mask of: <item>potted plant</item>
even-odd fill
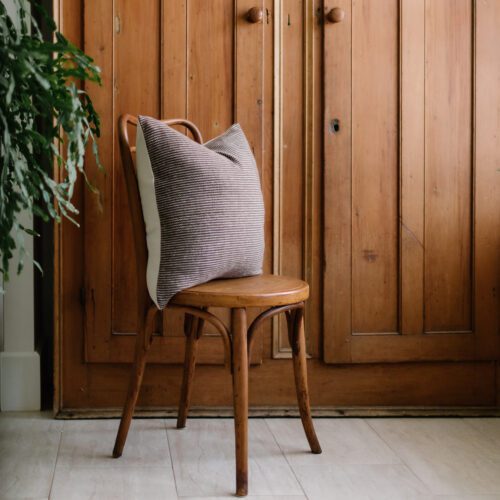
[[[37,4],[28,4],[22,0],[14,0],[17,16],[11,15],[2,0],[0,0],[0,275],[8,282],[9,264],[17,249],[19,255],[17,272],[21,271],[25,254],[24,239],[26,234],[34,236],[35,232],[22,224],[20,214],[27,211],[47,221],[51,219],[59,222],[63,216],[73,221],[78,211],[71,201],[77,178],[82,175],[93,190],[85,175],[84,158],[87,147],[90,143],[100,167],[96,140],[99,135],[99,118],[87,93],[79,87],[81,82],[88,81],[100,84],[100,70],[91,59],[59,33],[53,20]],[[36,21],[37,11],[47,24],[49,39],[44,39]],[[52,170],[57,168],[57,177]],[[42,133],[40,123],[44,124]]]

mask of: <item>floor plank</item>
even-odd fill
[[[496,446],[500,448],[500,418],[465,418],[464,421],[482,434],[486,438],[492,440]]]
[[[174,500],[177,498],[172,470],[168,467],[98,467],[57,467],[51,494],[49,500],[161,500],[170,499]]]
[[[244,498],[247,500],[307,500],[307,496],[300,496],[278,495],[274,495],[270,496],[268,495],[264,495],[256,496],[250,495]],[[182,500],[226,500],[229,498],[235,498],[235,495],[229,495],[225,496],[209,497],[204,496],[200,497],[178,497]]]
[[[56,459],[61,437],[62,423],[50,419],[48,415],[39,413],[11,414],[0,414],[0,499],[21,498],[48,498],[55,468]]]
[[[401,462],[397,456],[388,446],[367,424],[363,419],[353,418],[337,418],[333,419],[314,419],[314,425],[324,453],[312,456],[301,423],[299,419],[265,419],[280,447],[285,454],[289,462],[293,465],[365,464],[397,464]]]
[[[323,451],[322,455],[311,455],[299,418],[292,418],[250,419],[250,469],[249,500],[397,499],[412,498],[423,500],[500,500],[500,418],[471,419],[449,418],[332,418],[314,420]],[[234,423],[232,419],[189,419],[185,430],[175,430],[175,420],[137,419],[133,421],[123,456],[117,460],[110,458],[119,420],[55,421],[50,414],[34,413],[14,414],[0,413],[0,500],[90,499],[95,500],[132,499],[209,500],[234,497]]]
[[[336,464],[328,465],[294,465],[293,468],[309,500],[335,500],[358,499],[364,498],[373,499],[399,500],[409,498],[418,498],[430,494],[430,490],[403,464],[348,464],[342,465]]]
[[[233,419],[191,419],[184,430],[176,430],[174,420],[167,424],[175,477],[179,496],[210,496],[233,495],[235,487],[234,425]],[[293,473],[264,420],[250,419],[249,424],[249,492],[253,495],[304,495]]]
[[[119,424],[119,420],[99,420],[65,421],[57,465],[61,467],[89,466],[114,467],[130,467],[161,466],[170,467],[171,463],[164,419],[134,419],[131,425],[123,454],[119,459],[112,459],[112,452]]]
[[[484,495],[500,493],[500,446],[461,419],[370,419],[369,424],[379,435],[398,455],[401,459],[429,488],[434,494],[445,495]]]

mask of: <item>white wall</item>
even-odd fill
[[[17,262],[13,259],[10,270],[10,281],[5,286],[6,293],[0,297],[0,411],[40,410],[40,357],[35,351],[34,338],[34,268],[28,256],[25,260],[25,267],[21,275],[16,274]],[[31,237],[26,237],[26,249],[29,255],[33,256],[33,243]],[[31,228],[32,224],[31,215],[26,213],[22,216],[24,225]],[[3,0],[8,12],[15,12],[13,0]]]

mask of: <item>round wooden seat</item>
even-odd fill
[[[309,293],[309,287],[307,283],[301,280],[289,277],[267,274],[263,275],[241,278],[215,280],[186,289],[174,296],[171,303],[175,305],[187,305],[201,307],[227,307],[231,308],[244,307],[278,306],[292,304],[307,300]]]

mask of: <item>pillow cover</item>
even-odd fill
[[[261,274],[264,248],[264,208],[259,176],[254,157],[241,127],[236,123],[223,134],[202,145],[160,121],[150,117],[139,116],[136,143],[137,174],[145,224],[148,251],[147,282],[149,294],[159,309],[163,309],[177,292],[213,279],[249,276]]]

